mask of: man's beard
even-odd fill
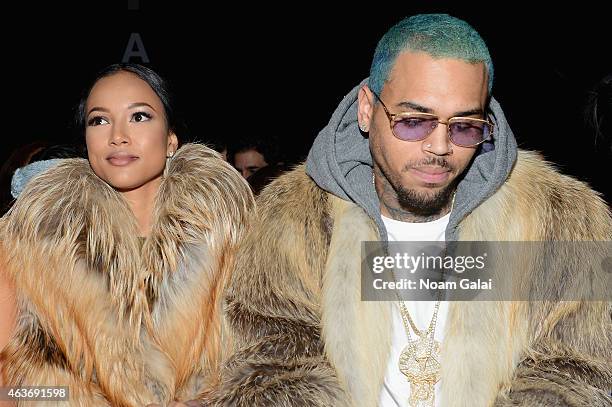
[[[457,183],[453,182],[442,189],[433,194],[422,192],[412,189],[404,188],[401,184],[397,185],[392,185],[397,195],[398,202],[402,209],[418,216],[427,217],[440,214],[442,210],[448,206],[451,200]]]
[[[396,193],[398,202],[402,209],[411,213],[416,216],[427,217],[439,214],[449,205],[455,191],[458,179],[453,180],[449,185],[433,193],[425,192],[419,192],[418,190],[404,187],[399,180],[392,177],[384,171],[382,171]],[[411,168],[421,165],[435,165],[453,170],[453,169],[444,158],[435,158],[416,163],[407,163],[403,171],[407,171]]]

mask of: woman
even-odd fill
[[[165,82],[155,73],[142,65],[114,65],[102,71],[79,106],[78,117],[85,134],[88,160],[70,159],[30,181],[10,212],[0,220],[0,263],[4,280],[0,287],[6,294],[14,283],[17,300],[15,329],[1,357],[4,386],[69,386],[70,405],[143,406],[150,403],[195,399],[213,375],[226,343],[220,327],[221,292],[233,262],[234,249],[245,228],[253,200],[247,183],[211,149],[189,143],[180,148],[173,128],[172,111]],[[5,316],[0,332],[11,332],[11,322]]]

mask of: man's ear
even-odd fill
[[[359,125],[360,129],[364,132],[368,132],[369,130],[373,113],[373,98],[374,96],[368,86],[364,85],[359,91],[358,96],[358,117]]]

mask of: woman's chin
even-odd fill
[[[113,179],[105,180],[105,182],[119,192],[128,192],[143,188],[146,189],[153,188],[156,190],[160,183],[161,182],[162,174],[151,177],[135,179]]]
[[[119,192],[127,192],[135,190],[143,186],[147,182],[139,180],[112,179],[106,178],[100,178],[108,185]]]

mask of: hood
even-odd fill
[[[306,172],[316,182],[319,187],[330,193],[359,205],[377,224],[382,241],[387,241],[387,233],[381,217],[379,199],[372,183],[373,165],[368,139],[363,137],[358,127],[357,117],[358,105],[357,96],[361,87],[367,83],[366,79],[345,96],[333,114],[327,126],[321,130],[314,142],[306,160]],[[446,241],[458,240],[457,228],[460,221],[489,197],[503,184],[509,175],[517,156],[517,148],[516,141],[499,103],[492,97],[489,107],[495,127],[493,142],[483,146],[466,171],[457,187],[454,206],[446,232]]]

